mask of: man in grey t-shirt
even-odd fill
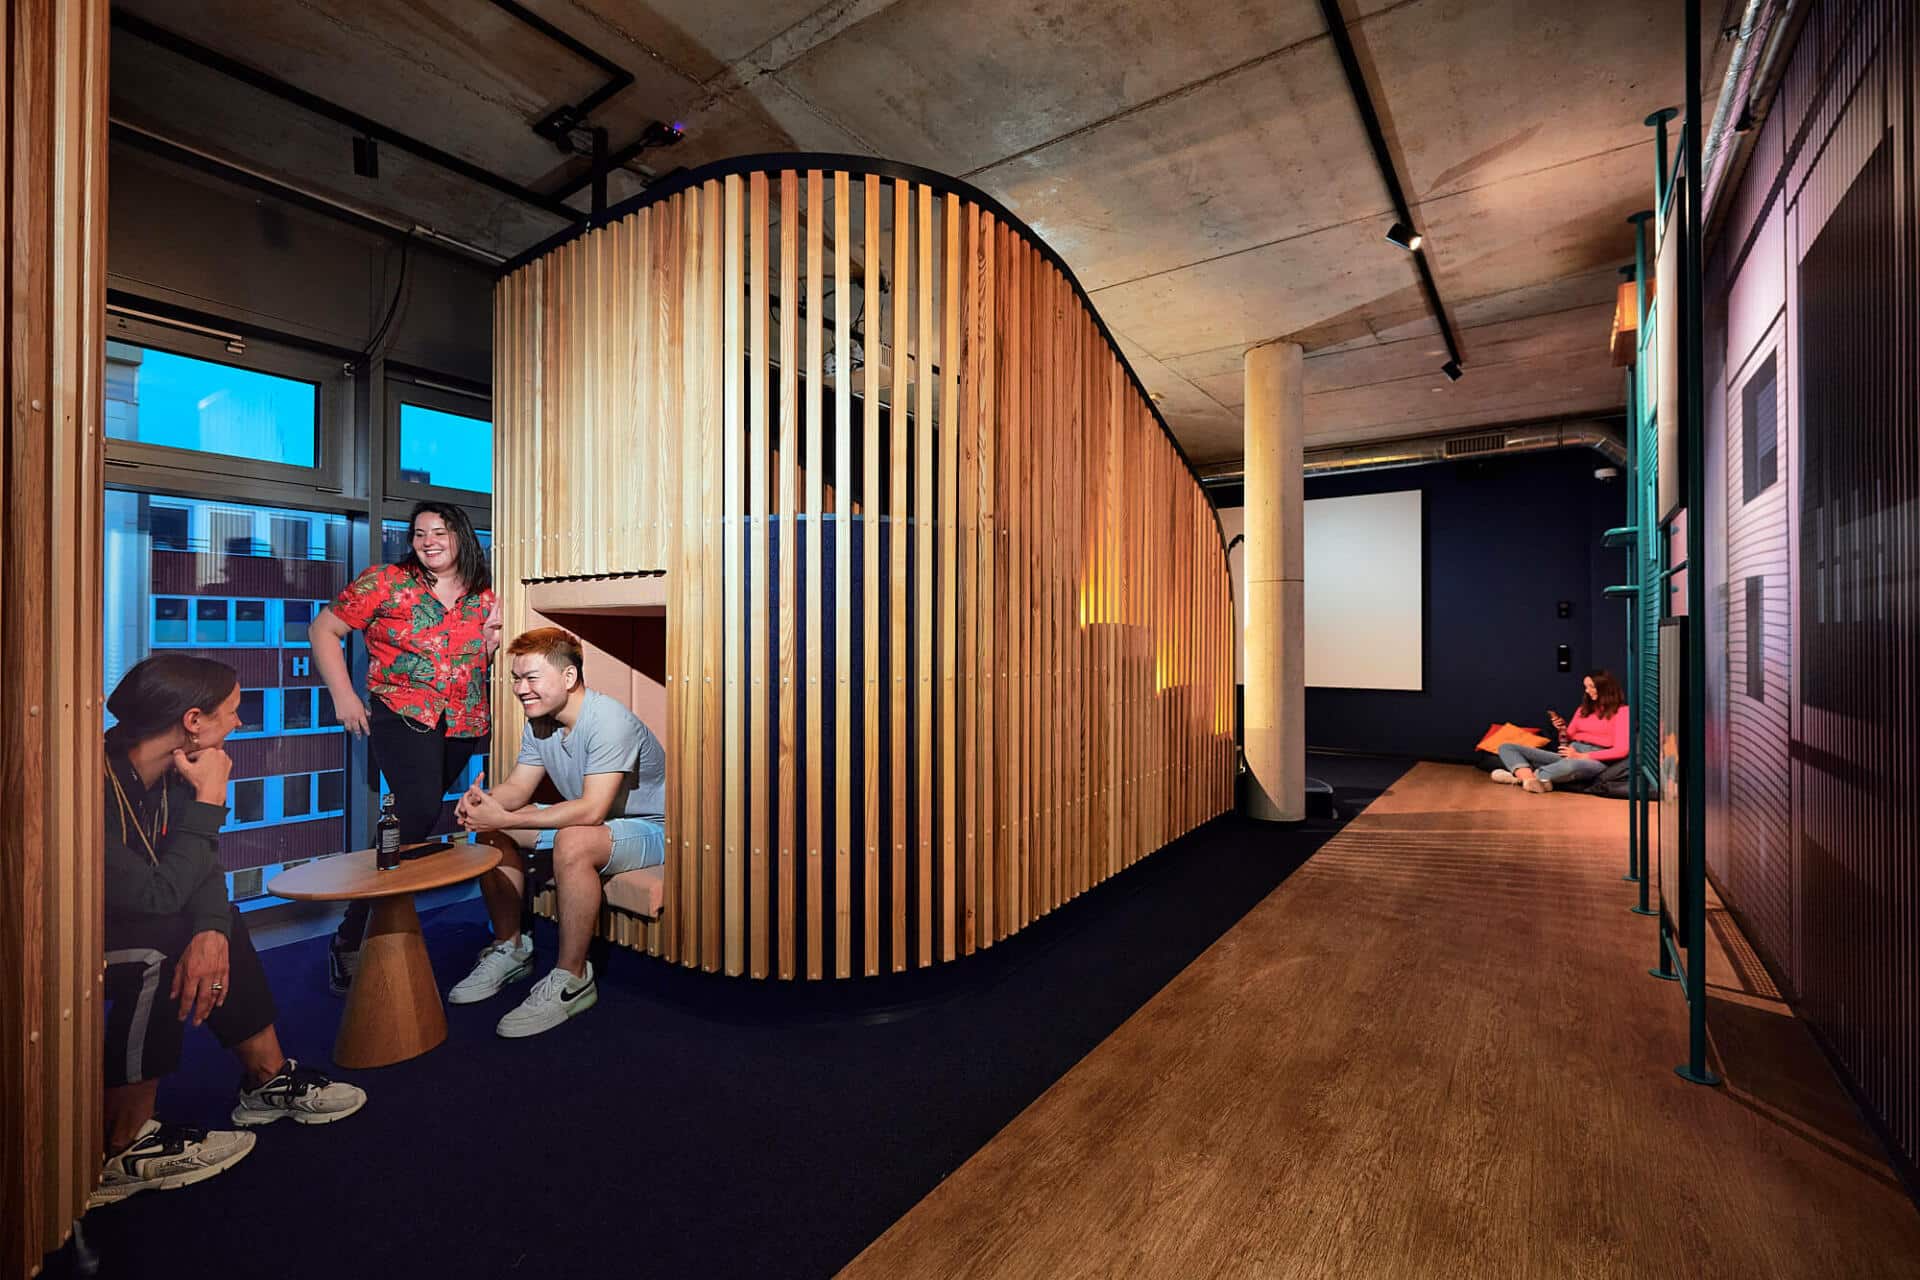
[[[593,1005],[598,997],[587,949],[603,901],[602,878],[664,863],[665,753],[652,732],[621,702],[584,686],[580,642],[564,629],[542,628],[520,635],[508,648],[513,689],[528,717],[515,768],[490,794],[476,784],[460,799],[455,812],[463,825],[502,851],[502,862],[480,880],[495,934],[471,973],[449,992],[450,1003],[471,1003],[491,997],[507,983],[532,972],[531,939],[520,930],[526,850],[552,850],[560,936],[556,967],[495,1028],[501,1036],[523,1037],[551,1029]],[[550,806],[530,803],[541,780],[551,780],[563,800]]]

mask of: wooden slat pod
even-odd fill
[[[0,707],[8,719],[0,768],[10,805],[1,844],[8,882],[0,910],[0,1246],[13,1274],[30,1274],[80,1217],[100,1166],[102,765],[101,747],[103,430],[107,6],[102,1],[18,0],[0,27],[0,58],[10,122],[9,148],[0,172],[5,231],[4,451],[1,455],[0,600],[11,622],[1,642]]]
[[[1225,807],[1231,788],[1229,606],[1217,534],[1204,498],[1069,276],[1021,230],[945,186],[842,172],[736,173],[696,183],[514,270],[498,297],[501,485],[498,564],[509,625],[525,625],[523,580],[663,567],[669,572],[669,908],[665,930],[622,929],[677,962],[756,976],[868,972],[953,958],[1012,933]],[[518,735],[517,708],[502,693],[499,730]],[[776,307],[781,381],[771,381]]]

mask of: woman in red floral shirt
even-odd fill
[[[370,736],[374,759],[393,795],[403,843],[428,839],[441,816],[444,797],[490,734],[488,665],[498,643],[500,620],[485,555],[466,513],[457,505],[422,502],[411,513],[411,553],[397,564],[369,568],[351,583],[310,624],[314,662],[332,696],[338,721],[354,736]],[[368,911],[365,901],[351,903],[330,951],[330,985],[343,994],[351,980]],[[351,630],[363,630],[368,652],[368,704],[359,699],[349,676],[341,644]]]

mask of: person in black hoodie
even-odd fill
[[[223,867],[218,862],[218,833],[227,816],[226,789],[233,763],[221,743],[238,725],[239,685],[234,670],[209,659],[165,652],[145,659],[127,673],[106,703],[116,722],[105,734],[104,926],[106,1021],[104,1073],[106,1160],[91,1205],[115,1202],[145,1189],[181,1187],[211,1177],[244,1158],[255,1142],[249,1131],[209,1131],[162,1123],[154,1118],[158,1080],[178,1065],[185,1026],[206,1024],[243,1069],[231,1120],[246,1129],[288,1116],[305,1125],[341,1119],[361,1109],[366,1095],[284,1055],[275,1028],[275,1007],[266,976],[239,912],[228,901]]]

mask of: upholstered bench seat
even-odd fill
[[[651,920],[660,916],[664,901],[664,866],[655,866],[617,874],[603,882],[603,890],[606,902],[611,907]]]

